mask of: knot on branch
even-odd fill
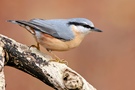
[[[83,82],[81,78],[75,73],[70,71],[71,70],[66,69],[64,72],[63,79],[65,87],[70,90],[70,89],[75,90],[81,90],[82,86],[83,86]]]

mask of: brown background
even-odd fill
[[[20,27],[16,25],[5,22],[10,19],[15,19],[28,20],[34,18],[42,18],[46,19],[59,18],[65,18],[82,17],[87,18],[94,22],[95,26],[103,30],[102,34],[93,32],[86,37],[81,45],[77,48],[69,51],[63,52],[53,52],[60,57],[65,59],[69,62],[69,66],[79,73],[90,83],[99,90],[135,90],[135,39],[134,41],[135,35],[135,1],[133,0],[73,0],[33,0],[0,0],[0,33],[6,35],[11,38],[15,39],[17,41],[28,45],[35,44],[35,41],[31,35],[27,31]],[[40,81],[16,69],[9,67],[5,67],[5,71],[7,87],[5,88],[8,90],[54,90],[46,85]],[[46,50],[42,50],[43,52]]]

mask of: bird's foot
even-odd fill
[[[37,48],[39,51],[40,49],[39,43],[36,44],[38,45],[31,45],[30,48],[33,47]]]
[[[62,59],[61,59],[56,55],[54,53],[53,54],[51,50],[47,49],[47,51],[53,55],[54,59],[49,60],[52,61],[62,63],[68,65],[68,62],[66,60]]]
[[[31,45],[30,48],[33,47],[38,49],[39,50],[41,49],[39,47],[35,45]]]
[[[54,58],[56,59],[52,59],[48,62],[53,62],[51,61],[56,62],[68,65],[68,62],[66,60],[58,58]]]

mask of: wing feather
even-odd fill
[[[33,19],[29,21],[15,20],[9,20],[9,22],[16,23],[20,25],[23,25],[28,26],[32,28],[37,31],[41,31],[42,32],[50,35],[56,38],[68,41],[73,39],[74,37],[74,35],[67,23],[67,20],[63,19],[51,20],[35,19]]]

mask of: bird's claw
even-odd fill
[[[38,45],[31,45],[30,48],[33,47],[37,48],[39,51],[40,49],[39,43],[36,44]]]
[[[57,58],[56,59],[52,59],[48,61],[51,62],[52,62],[52,61],[64,64],[68,65],[68,62],[66,60]]]

